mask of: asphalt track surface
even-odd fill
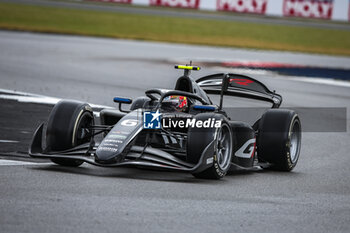
[[[45,0],[0,0],[0,2],[8,2],[24,4],[28,5],[47,6],[68,8],[75,9],[95,10],[100,11],[119,13],[136,14],[151,15],[166,16],[186,18],[211,19],[218,20],[265,24],[286,25],[293,26],[310,27],[340,30],[350,30],[349,24],[323,21],[316,21],[296,19],[284,19],[276,17],[265,17],[249,15],[243,15],[227,13],[216,13],[195,11],[177,10],[169,8],[158,8],[136,7],[118,4],[101,4],[87,1],[73,1]]]
[[[1,156],[0,163],[0,232],[294,232],[350,232],[350,188],[349,123],[350,87],[306,82],[290,77],[261,72],[252,75],[284,96],[284,107],[347,107],[347,132],[330,132],[326,133],[308,132],[303,134],[301,156],[297,167],[290,173],[267,171],[237,171],[218,181],[199,180],[186,173],[161,172],[128,168],[108,169],[85,165],[79,168],[67,168],[54,165],[45,160],[38,164],[36,160],[28,159],[22,139],[27,138],[37,125],[49,113],[50,105],[41,105],[2,99],[0,117],[2,123],[0,137]],[[14,90],[61,98],[70,98],[113,107],[112,97],[116,95],[134,97],[142,95],[145,89],[155,87],[172,88],[181,72],[173,69],[171,63],[192,58],[194,61],[211,60],[257,60],[290,62],[349,68],[349,58],[247,50],[242,50],[119,40],[9,32],[1,31],[0,36],[0,89]],[[203,67],[202,71],[193,74],[194,78],[211,73],[224,71],[219,67]],[[11,145],[10,141],[17,141],[18,147]]]

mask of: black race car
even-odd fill
[[[101,124],[95,124],[94,115],[92,109],[88,104],[76,101],[62,100],[56,104],[50,114],[46,127],[45,148],[43,148],[42,137],[44,129],[44,122],[39,126],[34,135],[29,151],[30,156],[36,158],[48,158],[57,164],[65,166],[78,166],[85,162],[98,166],[113,167],[126,166],[189,172],[199,178],[220,179],[233,167],[252,168],[258,165],[262,167],[284,171],[291,171],[297,163],[300,154],[301,138],[301,126],[299,116],[293,110],[279,109],[283,98],[278,94],[271,91],[260,82],[247,76],[229,73],[222,73],[206,76],[194,81],[190,76],[190,70],[199,70],[199,67],[178,65],[174,68],[184,69],[184,75],[178,79],[174,90],[162,89],[151,89],[146,91],[144,96],[133,101],[127,98],[115,97],[114,101],[119,104],[119,109],[103,109],[100,113]],[[272,108],[266,111],[259,120],[252,125],[229,118],[223,108],[223,99],[225,95],[241,97],[271,102]],[[212,103],[207,94],[220,95],[220,101],[218,105]],[[126,104],[132,104],[127,112],[121,106]]]

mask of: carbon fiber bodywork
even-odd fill
[[[157,169],[199,173],[211,167],[216,159],[216,150],[218,146],[214,139],[203,149],[198,152],[199,158],[196,163],[189,163],[187,157],[187,130],[166,129],[161,128],[152,130],[143,128],[143,112],[148,111],[161,111],[165,116],[173,115],[178,117],[176,112],[162,107],[163,101],[170,95],[186,96],[190,101],[190,106],[187,113],[181,115],[190,118],[202,113],[212,111],[214,115],[220,115],[220,119],[224,118],[229,123],[232,133],[232,143],[233,147],[231,163],[241,167],[249,168],[257,164],[255,139],[257,131],[252,127],[242,122],[231,121],[222,109],[222,95],[230,95],[244,97],[271,102],[273,104],[272,108],[278,108],[282,101],[282,97],[269,89],[257,80],[245,76],[232,74],[216,74],[204,77],[195,81],[188,76],[188,70],[183,77],[179,77],[175,90],[159,89],[152,89],[145,92],[147,97],[142,107],[131,111],[122,111],[121,104],[131,104],[131,100],[124,98],[117,97],[113,100],[119,103],[119,113],[115,114],[117,120],[109,119],[101,122],[117,122],[112,125],[92,126],[93,135],[90,143],[83,144],[64,151],[52,151],[48,148],[43,148],[43,139],[44,123],[38,127],[33,137],[29,152],[30,157],[38,158],[72,160],[86,162],[93,165],[107,167],[144,167]],[[207,94],[221,94],[221,105],[213,105]],[[106,135],[100,143],[96,143],[94,139],[97,129],[103,129],[97,133],[102,133]],[[202,131],[206,133],[216,134],[216,131]],[[109,113],[108,118],[113,118],[113,112]],[[198,107],[197,103],[204,107]]]

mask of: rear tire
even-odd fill
[[[271,168],[275,170],[286,171],[291,171],[297,164],[299,157],[301,145],[301,124],[298,116],[293,110],[277,109],[273,109],[267,111],[262,117],[259,124],[257,151],[258,159],[272,164]]]
[[[222,120],[221,128],[198,128],[194,127],[189,129],[188,135],[187,154],[187,158],[188,162],[197,164],[203,152],[210,143],[215,139],[215,151],[213,155],[213,165],[205,170],[201,172],[191,174],[197,178],[208,179],[219,179],[224,177],[229,170],[231,165],[233,144],[232,135],[232,131],[230,126],[227,120],[220,115],[211,113],[203,113],[195,116],[195,119],[204,121],[210,118],[214,118],[217,120]]]
[[[60,151],[67,150],[82,144],[91,142],[92,140],[91,131],[85,130],[94,123],[93,113],[91,108],[88,104],[76,101],[62,100],[55,105],[50,114],[47,127],[46,136],[46,150],[50,152],[53,151]],[[50,159],[55,163],[64,166],[76,167],[81,165],[84,162],[70,159]]]

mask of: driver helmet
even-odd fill
[[[169,96],[164,99],[164,101],[168,103],[177,111],[182,112],[186,112],[188,109],[188,98],[184,96],[180,96],[177,95],[173,96]]]

